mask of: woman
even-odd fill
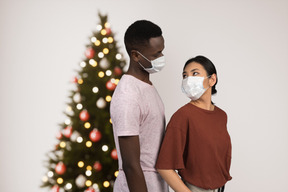
[[[226,182],[232,179],[229,173],[231,158],[231,141],[226,127],[227,121],[227,116],[225,112],[218,107],[214,105],[211,99],[212,94],[216,94],[217,74],[214,64],[207,58],[203,56],[198,56],[188,60],[184,67],[183,72],[182,91],[192,100],[175,112],[168,123],[165,135],[158,158],[156,165],[158,171],[174,191],[179,192],[211,192],[224,191],[224,186]],[[180,178],[175,170],[177,170],[181,178]]]

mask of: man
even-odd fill
[[[165,60],[162,52],[164,48],[164,40],[160,27],[149,21],[143,20],[139,20],[128,27],[124,38],[125,46],[130,58],[130,64],[127,73],[123,75],[117,86],[112,98],[110,110],[113,127],[114,138],[118,155],[119,169],[119,173],[114,186],[114,192],[168,192],[168,186],[155,169],[155,165],[165,129],[165,124],[164,107],[161,99],[149,78],[149,74],[160,71],[165,66]]]

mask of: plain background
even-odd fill
[[[176,110],[189,101],[180,90],[182,68],[186,60],[197,55],[204,55],[213,61],[218,71],[219,81],[217,87],[218,93],[213,99],[216,104],[228,113],[228,128],[232,139],[233,153],[231,172],[233,179],[225,186],[228,192],[287,191],[288,167],[288,92],[287,88],[288,76],[288,0],[282,0],[179,0],[175,1],[161,0],[130,1],[124,0],[0,0],[0,108],[1,112],[0,145],[0,190],[7,192],[25,191],[34,192],[47,190],[39,188],[42,176],[46,173],[43,163],[46,153],[53,148],[56,143],[55,135],[59,128],[58,124],[65,120],[63,113],[69,92],[73,87],[70,82],[76,74],[75,70],[80,69],[79,64],[84,57],[85,46],[89,43],[89,39],[99,21],[98,12],[108,15],[112,30],[116,33],[116,38],[123,54],[128,58],[124,50],[123,36],[126,29],[134,20],[145,19],[153,21],[162,28],[166,47],[164,52],[168,65],[159,73],[151,77],[165,104],[167,122]]]

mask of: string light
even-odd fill
[[[109,53],[109,49],[108,48],[104,48],[103,51],[104,54],[108,54]]]
[[[79,104],[76,105],[76,107],[79,111],[80,110],[83,108],[83,105],[79,103]]]
[[[92,166],[88,165],[86,168],[86,169],[91,171],[92,170]]]
[[[105,28],[110,28],[110,23],[107,22],[104,24]]]
[[[102,25],[97,25],[96,28],[99,32],[102,28]]]
[[[93,93],[98,93],[99,90],[98,87],[93,87],[92,89]]]
[[[119,171],[115,171],[114,176],[117,177],[118,177]]]
[[[112,124],[112,119],[110,118],[109,122]]]
[[[92,43],[94,43],[98,40],[97,39],[96,37],[92,37],[91,40]]]
[[[104,181],[103,184],[104,187],[107,188],[111,185],[110,184],[108,181]]]
[[[57,180],[58,185],[59,184],[62,184],[63,182],[63,180],[60,176]]]
[[[78,163],[78,167],[81,168],[84,166],[84,162],[83,161],[79,161]]]
[[[89,180],[88,179],[85,183],[87,187],[90,187],[92,184],[93,183]]]
[[[86,67],[86,62],[82,61],[80,64],[80,65],[82,68]]]
[[[108,43],[113,43],[114,39],[112,37],[108,37]]]
[[[83,84],[83,79],[78,79],[78,84]]]
[[[88,175],[88,177],[92,175],[92,171],[91,170],[87,170],[85,173],[87,177]]]
[[[81,137],[77,137],[77,139],[76,139],[78,143],[82,143],[83,142],[83,138]]]
[[[101,43],[101,41],[100,40],[96,40],[95,44],[94,42],[95,46],[99,46]]]
[[[66,125],[70,125],[71,124],[71,120],[70,119],[66,119],[65,122]]]
[[[85,122],[84,127],[87,129],[89,129],[91,126],[92,125],[88,122]]]
[[[90,65],[94,67],[98,66],[97,65],[97,61],[93,60],[95,59],[90,59],[89,62]]]
[[[104,53],[103,52],[99,52],[98,55],[99,58],[103,58],[104,57]]]
[[[43,176],[42,178],[42,182],[46,183],[48,181],[48,177],[47,176]]]
[[[112,98],[109,94],[108,96],[105,97],[107,98],[105,98],[107,102],[110,102]]]
[[[71,183],[67,183],[65,186],[65,189],[68,190],[72,189],[72,184]]]
[[[61,141],[59,145],[61,148],[65,148],[66,147],[66,143],[63,141]]]
[[[108,76],[111,76],[112,74],[111,70],[108,70],[104,73]]]
[[[120,60],[122,57],[123,56],[119,53],[117,54],[116,55],[116,59]]]
[[[103,145],[102,147],[102,151],[106,152],[107,150],[108,152],[108,148],[109,149],[107,145]]]
[[[92,142],[91,141],[87,141],[86,143],[86,147],[90,148],[92,146]]]
[[[100,35],[104,35],[103,36],[107,34],[107,31],[104,29],[102,29],[100,33],[102,34]]]
[[[47,174],[47,176],[51,178],[52,177],[54,176],[54,173],[51,171],[50,170]]]
[[[116,84],[118,84],[120,80],[119,79],[115,79],[114,84],[118,85]]]
[[[105,36],[102,40],[102,41],[104,44],[108,43],[108,38],[106,37]]]
[[[102,78],[103,78],[105,74],[104,73],[103,71],[100,71],[98,74],[99,77]]]

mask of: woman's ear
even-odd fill
[[[214,75],[213,73],[209,79],[209,86],[211,87],[215,85],[217,80],[217,76],[214,72]]]
[[[139,61],[139,56],[140,56],[138,52],[136,50],[132,50],[131,53],[131,58],[133,61],[138,63]]]

